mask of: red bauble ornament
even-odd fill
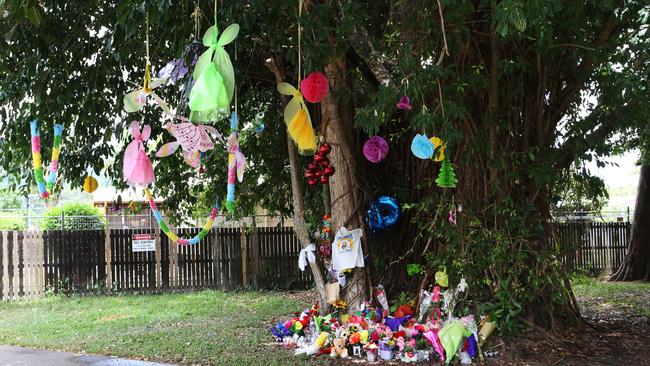
[[[328,94],[329,88],[327,77],[323,73],[319,72],[311,72],[305,79],[301,81],[300,86],[300,90],[305,99],[312,103],[318,103]]]
[[[313,176],[317,178],[322,176],[324,175],[322,170],[318,170],[314,171],[314,172]]]
[[[318,164],[319,164],[326,158],[325,156],[318,153],[314,155],[314,162]]]
[[[328,177],[333,175],[335,172],[334,166],[330,165],[323,170],[323,174]]]
[[[329,177],[326,175],[322,175],[320,178],[320,183],[323,184],[328,184],[329,180]]]
[[[305,170],[305,177],[308,178],[312,178],[314,177],[314,173],[311,171],[307,170],[306,172]]]
[[[308,178],[308,184],[311,186],[313,186],[317,184],[318,180],[314,178],[310,178],[309,180]]]
[[[325,158],[319,163],[322,168],[325,168],[330,165],[330,163],[329,159]]]
[[[318,153],[322,155],[326,155],[330,153],[331,151],[331,146],[327,143],[323,143],[319,148]]]
[[[313,172],[317,167],[317,164],[313,162],[308,164],[308,170]]]

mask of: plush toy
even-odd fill
[[[335,338],[332,342],[332,346],[330,354],[330,357],[336,357],[347,358],[348,356],[348,351],[346,347],[346,342],[345,338]]]
[[[308,356],[317,354],[320,350],[326,343],[329,337],[329,333],[325,332],[321,332],[317,338],[314,343],[308,346],[300,348],[295,350],[295,355],[304,354]]]

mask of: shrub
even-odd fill
[[[20,216],[24,216],[24,212],[10,212],[8,213],[4,213],[0,214],[0,230],[24,230],[26,227],[26,223],[25,218]]]
[[[106,228],[106,220],[100,209],[88,204],[76,203],[67,203],[60,207],[52,207],[46,212],[44,220],[40,227],[45,230],[52,230],[61,229],[62,221],[64,230],[101,230]]]

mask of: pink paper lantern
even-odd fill
[[[371,136],[365,143],[363,147],[363,152],[366,159],[373,163],[377,163],[384,159],[387,155],[389,150],[389,146],[387,142],[383,138],[379,136]]]
[[[301,81],[300,86],[300,90],[302,94],[306,100],[312,103],[318,103],[328,94],[329,88],[327,77],[321,72],[311,72],[305,79]]]

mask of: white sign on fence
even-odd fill
[[[154,234],[132,234],[132,252],[139,252],[156,251],[156,242]]]

